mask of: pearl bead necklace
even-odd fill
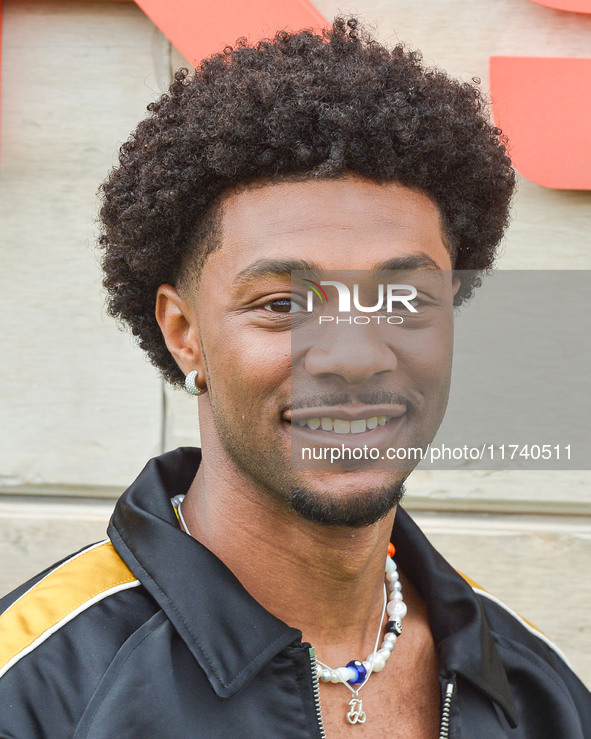
[[[396,564],[389,555],[386,560],[385,568],[384,603],[380,624],[373,652],[364,661],[354,660],[348,662],[346,666],[333,669],[319,660],[316,660],[316,673],[318,678],[324,682],[342,683],[353,693],[353,697],[349,703],[350,709],[346,716],[350,724],[365,723],[366,717],[358,693],[367,682],[371,674],[383,670],[387,661],[391,655],[395,644],[402,631],[401,622],[407,612],[407,607],[403,600],[402,589]],[[381,633],[384,616],[387,611],[389,619],[386,626],[386,632],[381,646],[378,650],[379,637]],[[390,544],[389,554],[394,549]],[[360,687],[354,688],[354,684]]]

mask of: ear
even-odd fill
[[[164,338],[166,345],[182,372],[186,375],[192,370],[198,370],[200,376],[205,377],[202,351],[196,316],[194,311],[188,302],[181,297],[175,287],[169,284],[161,284],[158,289],[156,299],[155,316]]]
[[[452,281],[452,295],[454,299],[461,285],[461,281],[460,277],[456,275],[453,276]]]

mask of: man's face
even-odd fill
[[[291,447],[318,439],[324,444],[425,446],[433,437],[443,417],[449,390],[451,363],[453,294],[450,257],[443,240],[439,211],[428,197],[395,183],[380,185],[352,176],[344,179],[264,185],[229,195],[223,205],[221,246],[206,259],[193,300],[204,357],[208,393],[199,401],[203,449],[216,449],[215,457],[233,466],[240,476],[264,495],[310,519],[332,524],[360,526],[375,522],[399,502],[408,472],[383,464],[377,469],[335,465],[319,471],[298,469],[292,464]],[[419,264],[424,279],[439,272],[438,318],[416,329],[370,329],[366,326],[326,329],[321,345],[311,339],[292,354],[292,338],[302,301],[292,290],[291,270],[305,264],[326,274],[345,269],[373,275],[380,265]],[[345,436],[342,423],[329,430],[303,421],[319,416],[336,421],[366,420],[365,431]],[[297,387],[292,387],[292,364],[297,363]],[[375,417],[381,418],[377,428],[370,428]],[[382,416],[392,417],[383,427]]]

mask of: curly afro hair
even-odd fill
[[[330,28],[317,35],[308,29],[295,33],[282,31],[251,46],[244,38],[202,61],[193,74],[186,69],[177,71],[167,94],[148,106],[149,113],[120,150],[119,163],[102,186],[100,243],[109,314],[127,323],[143,349],[168,382],[179,386],[185,379],[164,342],[154,314],[156,290],[161,283],[181,284],[188,268],[196,276],[208,254],[218,246],[220,195],[231,188],[259,181],[338,178],[351,172],[378,182],[395,181],[425,193],[438,205],[455,269],[474,271],[461,284],[456,303],[468,298],[479,281],[478,273],[491,267],[507,221],[515,177],[500,130],[489,122],[486,102],[477,85],[451,79],[442,71],[423,67],[420,54],[397,45],[391,51],[376,41],[355,17],[337,16]]]

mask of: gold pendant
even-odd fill
[[[350,724],[364,724],[366,720],[366,715],[363,710],[362,703],[362,699],[355,697],[350,700],[349,705],[351,707],[347,715],[347,719]]]

